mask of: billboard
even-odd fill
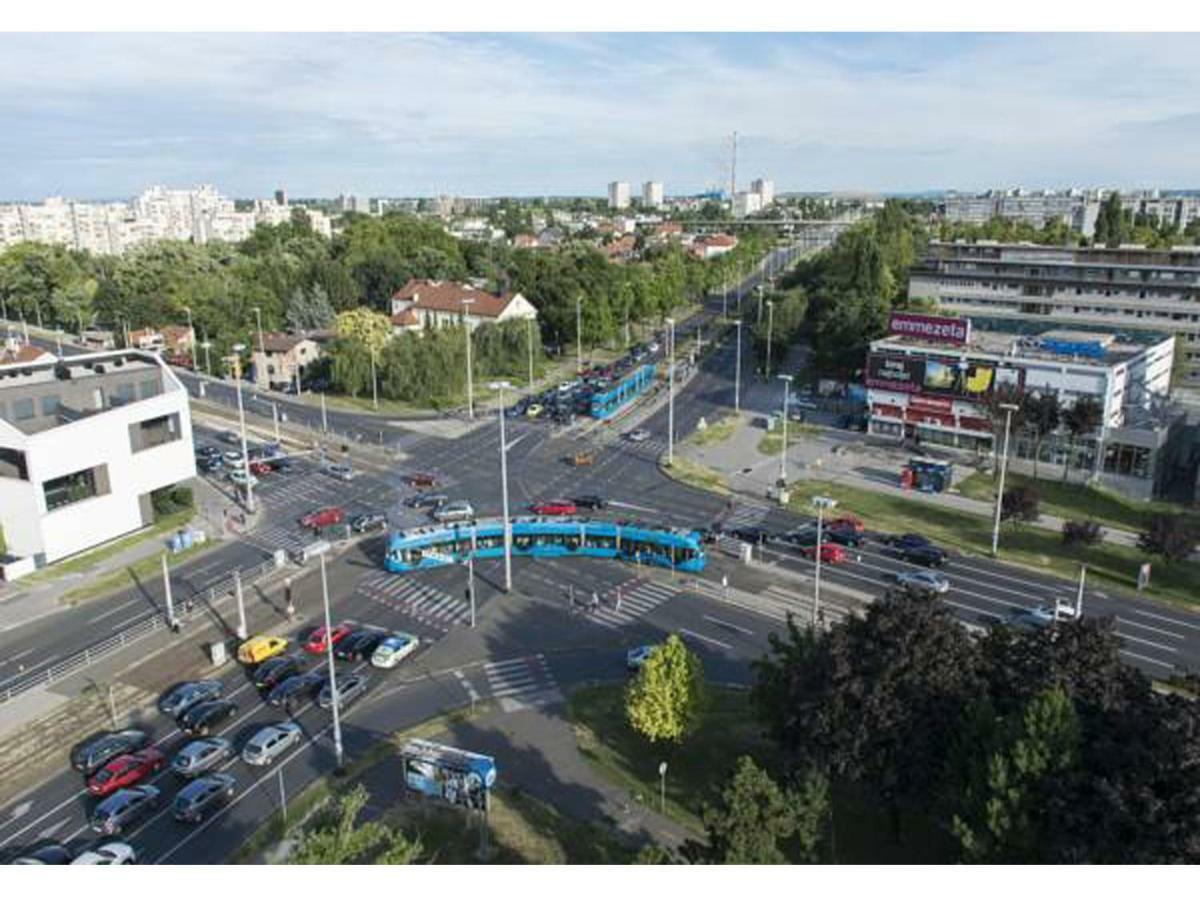
[[[948,344],[963,345],[969,342],[971,326],[970,319],[927,315],[903,312],[892,312],[889,319],[889,333],[898,335],[914,337]]]
[[[920,391],[924,378],[925,364],[923,360],[909,357],[896,357],[877,354],[871,354],[868,359],[866,378],[866,386],[900,392],[913,393]]]
[[[868,387],[905,393],[958,398],[969,400],[983,398],[998,388],[1022,389],[1024,381],[1024,369],[989,362],[975,362],[959,359],[922,358],[871,354],[868,359],[866,382]]]
[[[496,766],[492,757],[419,739],[412,739],[405,743],[401,750],[405,787],[421,794],[471,809],[486,810],[488,790],[495,784]]]

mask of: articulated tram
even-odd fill
[[[705,557],[699,534],[691,531],[633,523],[565,519],[519,518],[511,520],[513,555],[551,558],[579,556],[616,559],[671,568],[678,571],[698,572],[704,569]],[[383,566],[390,572],[400,572],[465,562],[471,555],[476,559],[503,557],[504,551],[503,520],[495,519],[460,524],[428,526],[393,532]]]

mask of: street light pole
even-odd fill
[[[674,389],[675,367],[675,322],[672,317],[665,320],[669,326],[668,341],[669,362],[668,367],[668,445],[667,462],[668,466],[673,465],[674,424]]]
[[[183,308],[187,316],[189,333],[189,347],[193,356],[192,368],[195,369],[194,353],[196,345],[194,324],[193,323],[192,312],[189,306],[184,306]]]
[[[343,749],[339,710],[340,705],[336,681],[336,673],[333,652],[333,646],[329,597],[326,572],[325,556],[323,552],[319,556],[324,609],[325,629],[325,637],[332,702],[332,718],[334,734],[336,769],[341,770],[343,763]]]
[[[212,344],[207,340],[201,345],[205,352],[206,368],[205,366],[206,375],[211,376],[211,359],[210,352]]]
[[[666,761],[662,761],[659,766],[660,784],[660,814],[665,814],[665,777],[668,767]]]
[[[583,372],[582,359],[581,324],[581,307],[582,295],[578,295],[576,304],[577,334],[577,374]]]
[[[465,333],[466,352],[468,407],[468,418],[473,420],[474,416],[473,405],[473,378],[471,354],[471,328],[468,320],[469,306],[474,302],[474,298],[463,298],[461,302],[463,309],[463,321]]]
[[[756,289],[758,296],[757,317],[756,324],[761,324],[763,297],[763,286],[761,283],[756,286]]]
[[[814,584],[813,618],[812,623],[814,628],[818,625],[820,614],[820,586],[823,531],[823,514],[825,509],[831,509],[836,506],[837,501],[831,498],[823,496],[813,497],[812,503],[818,508],[817,542],[815,552],[816,562]]]
[[[532,395],[534,388],[534,364],[533,341],[533,331],[534,319],[531,318],[527,320],[528,325],[527,329],[528,347],[528,368],[529,390]]]
[[[782,424],[782,445],[780,457],[780,487],[786,485],[786,460],[788,444],[788,437],[787,432],[789,413],[789,388],[794,376],[788,375],[778,375],[779,379],[784,382],[784,392]]]
[[[378,387],[376,367],[376,356],[373,349],[370,355],[372,378],[373,404],[373,409],[378,410]]]
[[[263,357],[264,367],[266,363],[266,357],[262,326],[261,311],[260,307],[257,306],[252,308],[256,315],[257,327],[260,353]]]
[[[1004,487],[1007,463],[1010,431],[1012,415],[1018,408],[1015,404],[1000,404],[1006,414],[1003,446],[1000,469],[999,482],[995,506],[991,554],[994,558],[998,552],[998,545]]]
[[[237,355],[235,359],[235,384],[239,417],[242,463],[242,467],[245,480],[245,495],[247,511],[252,514],[255,512],[251,474],[249,468],[246,428],[240,374],[240,352],[244,349],[244,345],[236,344],[232,348]]]
[[[736,354],[735,377],[735,412],[740,412],[740,376],[742,349],[742,319],[735,320],[736,332]]]
[[[770,375],[770,370],[773,330],[773,301],[767,300],[768,314],[768,336],[766,349],[765,370],[765,379],[769,381]]]
[[[491,383],[490,387],[498,392],[498,416],[499,420],[503,524],[505,575],[505,592],[512,592],[512,541],[507,475],[507,450],[503,394],[504,388],[511,388],[511,384],[505,380]]]

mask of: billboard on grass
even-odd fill
[[[492,757],[420,739],[412,739],[405,743],[401,750],[405,786],[411,790],[455,805],[473,809],[483,810],[487,808],[487,792],[495,784],[496,766]]]

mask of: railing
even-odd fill
[[[48,687],[170,626],[163,613],[151,613],[118,633],[98,642],[47,668],[21,674],[0,685],[0,704],[7,703],[17,696],[39,687]],[[234,594],[235,579],[232,574],[216,583],[195,591],[182,604],[176,603],[176,619],[181,623],[187,623],[203,614],[203,607],[196,601],[205,600],[211,607],[217,598]],[[277,568],[275,559],[269,559],[246,571],[240,571],[243,585],[252,585]]]

